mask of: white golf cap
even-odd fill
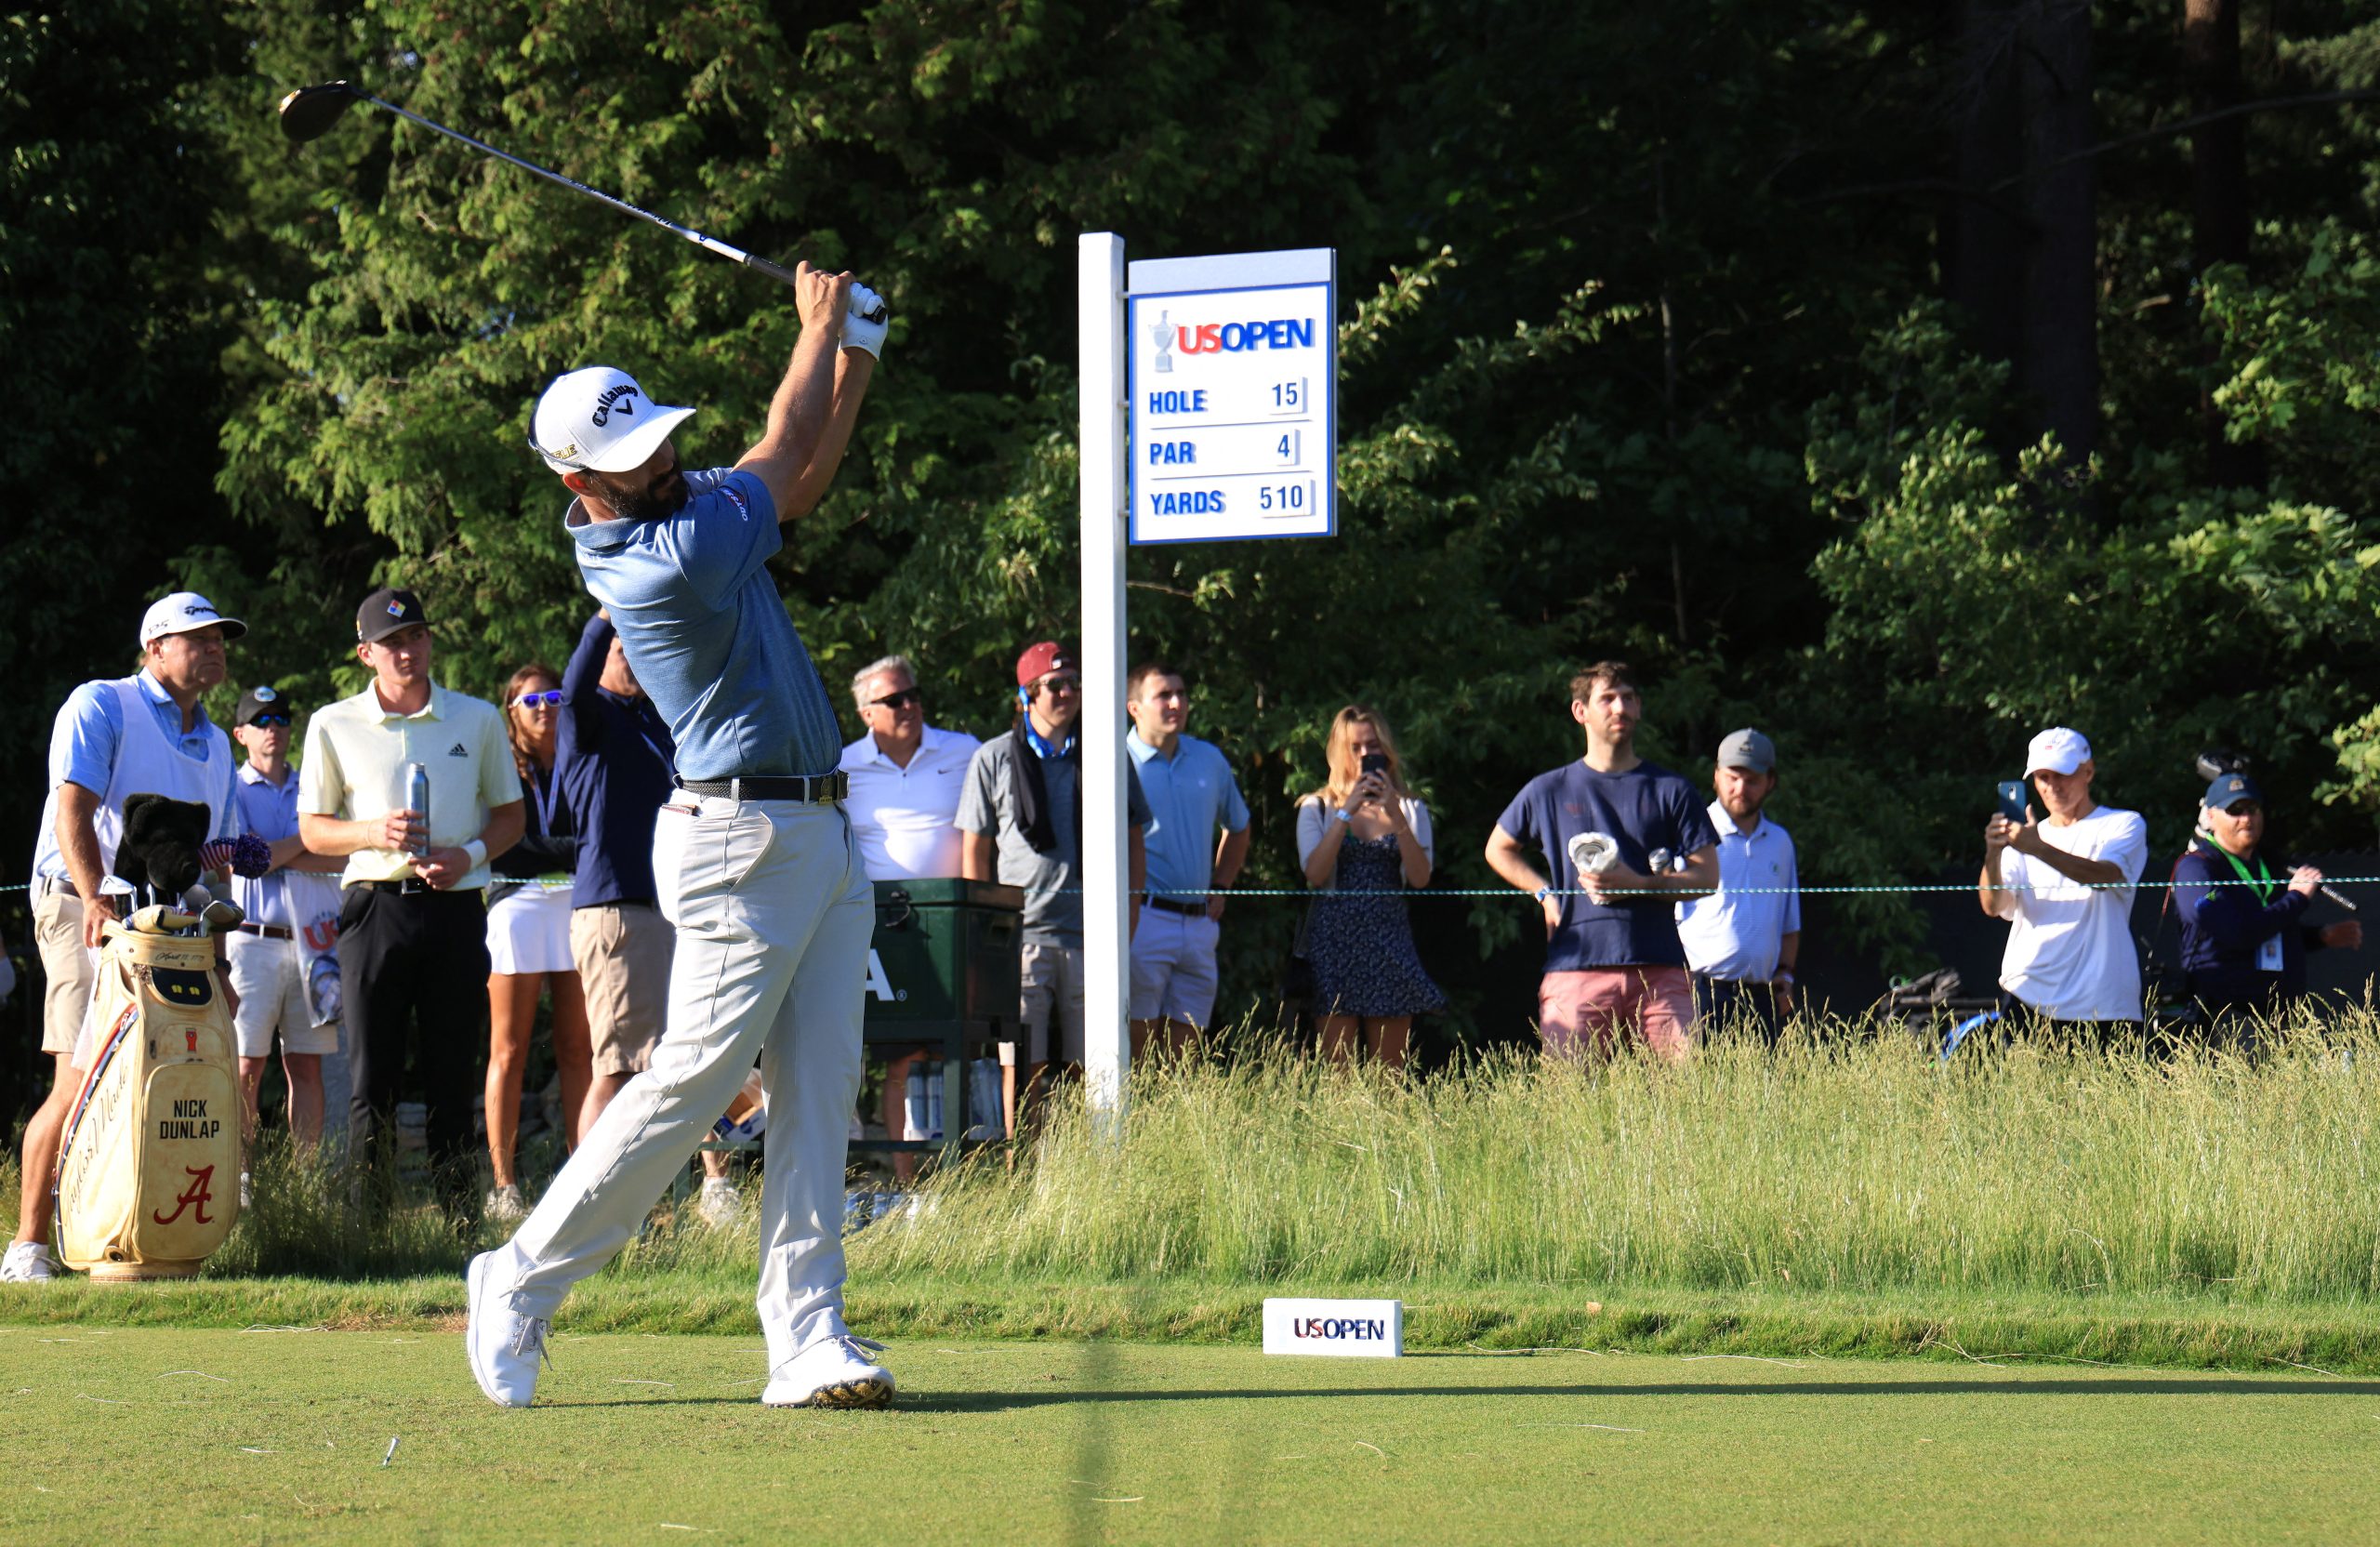
[[[2089,742],[2079,732],[2064,727],[2054,727],[2036,734],[2029,744],[2025,772],[2028,776],[2043,770],[2070,775],[2093,757]]]
[[[154,602],[147,611],[140,626],[139,641],[142,647],[156,639],[169,635],[190,632],[209,627],[220,627],[226,641],[238,639],[247,631],[244,622],[220,615],[213,604],[198,593],[185,591],[171,594]]]
[[[631,471],[646,462],[678,424],[694,413],[694,409],[654,404],[632,377],[615,368],[598,366],[573,371],[555,379],[541,397],[533,415],[532,443],[553,470]]]

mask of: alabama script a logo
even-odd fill
[[[201,1225],[214,1223],[205,1209],[211,1201],[211,1180],[215,1169],[212,1164],[202,1168],[185,1168],[186,1174],[193,1179],[189,1187],[178,1197],[177,1208],[170,1216],[152,1211],[152,1221],[160,1225],[174,1223],[187,1210],[194,1210],[194,1221]]]

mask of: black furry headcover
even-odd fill
[[[208,806],[143,792],[128,797],[125,803],[125,830],[115,862],[114,874],[135,886],[151,888],[161,900],[179,899],[198,879],[202,870],[200,851],[212,823]]]

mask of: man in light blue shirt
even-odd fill
[[[813,509],[840,464],[886,330],[880,302],[802,263],[794,284],[801,330],[760,439],[733,468],[682,473],[669,434],[693,410],[658,406],[627,373],[602,366],[568,373],[549,387],[533,415],[533,445],[575,497],[564,516],[587,588],[610,613],[632,671],[676,739],[677,790],[655,821],[654,864],[660,910],[676,929],[665,1028],[648,1064],[606,1105],[538,1205],[506,1246],[474,1259],[469,1271],[467,1355],[484,1395],[502,1405],[532,1402],[549,1320],[569,1289],[636,1237],[649,1210],[759,1061],[770,1135],[760,1211],[760,1318],[770,1359],[761,1402],[772,1407],[888,1407],[895,1385],[843,1323],[841,1225],[847,1137],[861,1078],[861,1018],[874,898],[842,801],[841,739],[831,704],[766,569],[782,542],[779,527]]]
[[[1128,681],[1128,747],[1153,820],[1145,834],[1146,907],[1131,944],[1131,1028],[1135,1059],[1153,1036],[1173,1050],[1192,1047],[1210,1019],[1218,985],[1216,957],[1224,896],[1245,864],[1250,843],[1250,813],[1225,758],[1216,747],[1183,733],[1188,703],[1183,678],[1168,664],[1148,662],[1135,668]]]
[[[53,1090],[26,1127],[20,1177],[46,1178],[55,1167],[68,1110],[79,1083],[72,1060],[96,976],[95,962],[103,930],[117,915],[117,901],[104,890],[123,834],[123,803],[133,793],[154,793],[209,805],[216,838],[234,838],[240,830],[232,788],[233,761],[226,734],[210,721],[199,701],[227,675],[227,644],[246,630],[196,593],[177,592],[150,606],[139,632],[143,668],[130,678],[86,682],[74,690],[54,721],[47,770],[49,787],[38,835],[33,885],[36,941],[47,981],[42,1047],[55,1063]],[[47,1248],[53,1194],[46,1184],[21,1187],[20,1231],[0,1259],[0,1282],[43,1282],[54,1276]],[[225,982],[225,1002],[236,1012],[236,996]]]
[[[1747,728],[1722,740],[1713,774],[1716,796],[1707,813],[1718,833],[1719,890],[1676,906],[1678,931],[1691,968],[1698,1020],[1706,1031],[1718,1025],[1749,1019],[1772,1046],[1794,1005],[1793,969],[1801,944],[1797,859],[1793,841],[1787,830],[1763,814],[1763,806],[1778,787],[1776,752],[1769,737]]]

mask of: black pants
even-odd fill
[[[443,1193],[452,1200],[472,1198],[473,1100],[482,1087],[488,1038],[485,1022],[490,959],[486,944],[487,916],[482,891],[401,892],[354,885],[344,892],[337,947],[352,1084],[350,1139],[357,1155],[368,1155],[384,1127],[393,1136],[395,1108],[403,1087],[408,1035],[412,1035],[417,1087],[427,1106],[428,1152]]]
[[[1730,1027],[1742,1019],[1750,1019],[1765,1046],[1774,1047],[1779,1038],[1781,1022],[1774,986],[1766,982],[1715,979],[1698,972],[1691,975],[1698,1026],[1706,1031]]]

